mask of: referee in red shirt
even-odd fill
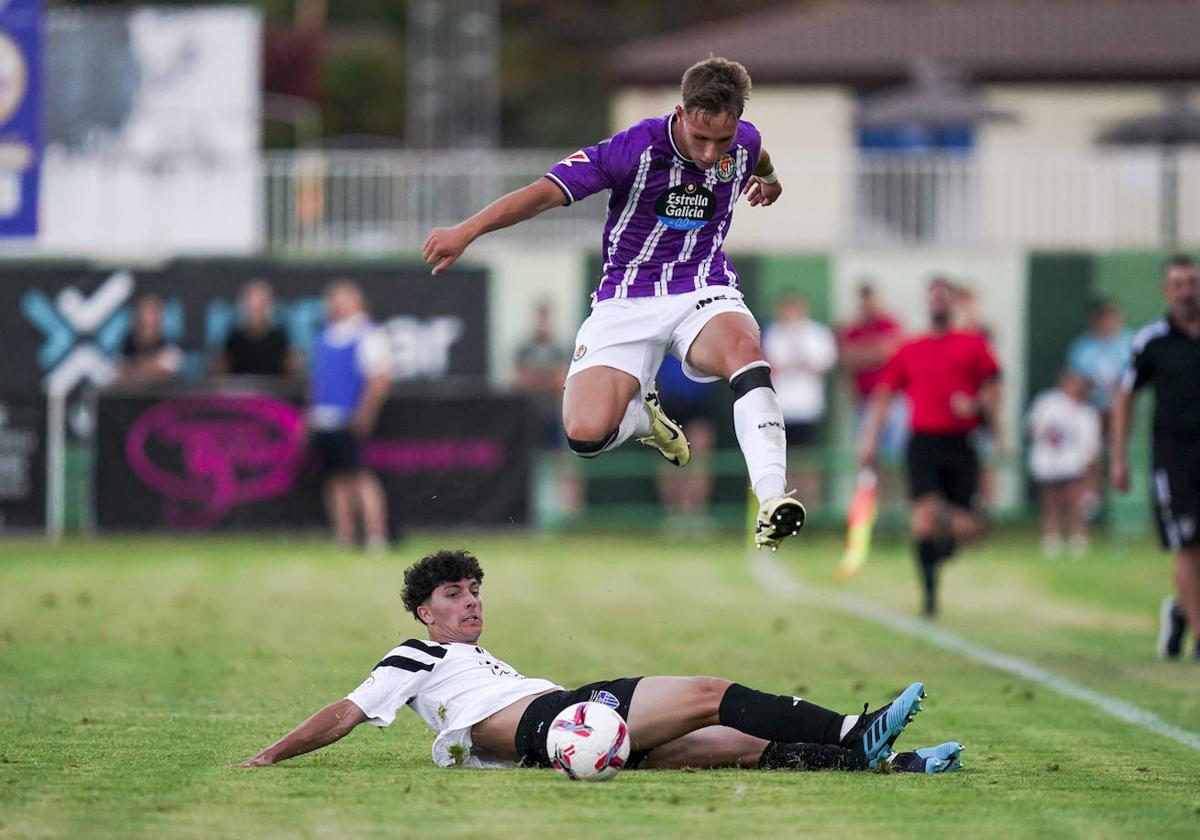
[[[934,278],[928,290],[929,331],[902,344],[890,358],[871,396],[859,443],[859,461],[867,467],[876,461],[878,436],[893,392],[902,392],[909,398],[911,436],[906,454],[911,507],[910,520],[918,566],[924,593],[924,613],[928,617],[936,616],[939,564],[953,555],[957,544],[975,539],[983,534],[985,522],[977,504],[981,464],[971,434],[986,421],[997,440],[1004,440],[999,425],[1000,370],[984,336],[952,327],[954,287],[947,279]]]

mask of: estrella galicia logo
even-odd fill
[[[590,701],[599,703],[615,710],[619,707],[620,703],[617,697],[609,691],[603,690],[598,690],[591,693]]]
[[[706,188],[694,182],[688,182],[670,188],[660,195],[655,204],[655,212],[659,222],[674,230],[691,230],[702,227],[712,219],[715,213],[716,201],[714,194]]]

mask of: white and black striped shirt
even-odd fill
[[[374,668],[365,681],[347,696],[368,718],[367,723],[382,727],[390,725],[401,707],[409,704],[437,735],[432,750],[434,762],[442,767],[457,763],[453,746],[463,747],[461,762],[478,767],[509,767],[512,763],[472,751],[470,730],[473,725],[524,697],[563,687],[543,679],[527,678],[480,646],[459,643],[443,644],[425,640],[410,639],[393,648]]]

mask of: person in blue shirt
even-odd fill
[[[1076,338],[1068,348],[1067,365],[1069,372],[1083,377],[1091,383],[1087,401],[1100,413],[1102,434],[1107,437],[1113,394],[1132,356],[1133,332],[1124,327],[1122,312],[1114,300],[1102,299],[1093,303],[1089,316],[1089,330]],[[1100,511],[1103,474],[1099,458],[1091,466],[1085,476],[1080,501],[1081,508],[1089,520],[1095,518]]]
[[[1092,384],[1089,394],[1089,402],[1105,416],[1110,411],[1113,392],[1132,355],[1132,331],[1124,327],[1122,314],[1116,303],[1110,300],[1100,300],[1093,305],[1089,318],[1089,329],[1072,342],[1068,350],[1068,365],[1071,371],[1089,380]]]
[[[387,547],[386,499],[379,479],[362,463],[360,448],[372,430],[390,387],[390,352],[385,334],[368,318],[362,293],[354,283],[345,280],[333,282],[324,294],[328,322],[312,345],[309,424],[325,473],[325,499],[337,542],[348,545],[354,543],[356,519],[361,516],[365,544],[374,551]]]

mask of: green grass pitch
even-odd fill
[[[692,542],[604,535],[560,537],[422,534],[385,557],[342,552],[314,540],[119,539],[48,544],[10,540],[0,544],[0,837],[301,837],[744,836],[895,836],[1200,837],[1200,757],[1196,751],[1025,682],[824,606],[800,606],[763,586],[748,570],[744,544],[729,537]],[[402,568],[429,549],[463,545],[477,552],[485,567],[486,646],[524,672],[569,684],[633,674],[715,674],[851,712],[884,701],[913,679],[923,679],[931,696],[900,745],[921,746],[957,738],[967,745],[962,772],[936,777],[845,773],[627,772],[602,785],[570,784],[550,771],[442,770],[430,763],[430,735],[416,716],[405,711],[387,731],[364,726],[324,751],[258,771],[231,768],[326,702],[345,696],[396,641],[420,633],[397,599]],[[1157,662],[1153,655],[1157,605],[1169,584],[1169,561],[1148,543],[1099,546],[1087,560],[1050,563],[1038,557],[1033,536],[1013,534],[961,558],[947,571],[943,627],[1156,713],[1177,726],[1200,733],[1200,664]],[[847,590],[909,612],[916,602],[908,554],[902,545],[883,545]],[[828,588],[841,545],[834,537],[804,534],[776,555],[791,576]]]

